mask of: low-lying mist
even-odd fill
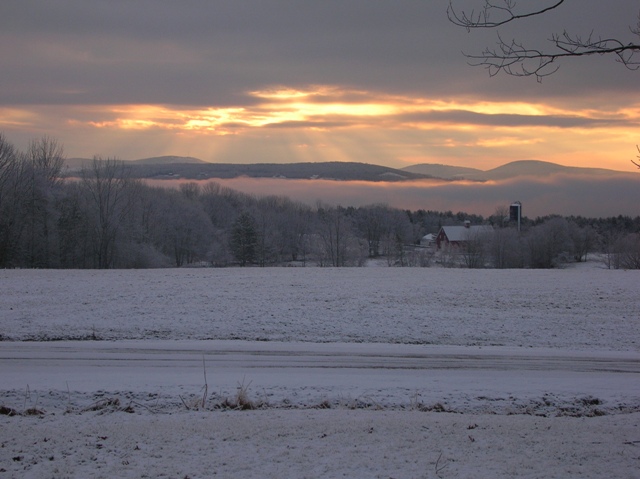
[[[327,204],[357,207],[380,202],[394,207],[412,210],[461,211],[484,215],[492,215],[498,206],[505,206],[516,200],[523,202],[523,213],[530,218],[552,214],[597,217],[607,217],[621,215],[635,216],[640,214],[640,175],[626,174],[601,177],[558,174],[542,178],[526,177],[501,181],[481,182],[431,180],[392,182],[341,181],[313,179],[245,178],[200,180],[201,184],[212,181],[241,192],[261,196],[273,195],[286,196],[294,200],[313,205],[320,201]],[[189,181],[185,180],[147,180],[150,185],[174,187]]]

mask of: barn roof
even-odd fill
[[[491,232],[492,230],[491,226],[485,225],[471,225],[467,227],[465,226],[443,226],[442,229],[446,236],[448,241],[453,242],[459,242],[466,241],[472,237],[476,235]]]

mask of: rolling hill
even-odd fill
[[[144,179],[185,179],[192,180],[215,179],[228,179],[241,177],[258,178],[303,179],[322,179],[340,181],[397,182],[426,179],[438,179],[448,181],[464,180],[481,182],[505,180],[523,177],[541,178],[559,174],[587,177],[609,177],[617,175],[636,175],[636,173],[594,168],[570,167],[544,161],[530,160],[516,161],[488,170],[439,164],[418,164],[399,169],[358,162],[258,163],[247,164],[211,163],[193,157],[171,156],[160,156],[125,162],[132,177]],[[83,167],[89,166],[92,160],[84,158],[72,158],[66,160],[66,174],[73,177]]]
[[[242,177],[261,178],[314,179],[323,179],[341,181],[360,181],[377,182],[381,181],[394,182],[430,178],[426,175],[383,166],[353,162],[288,163],[279,164],[265,163],[243,164],[217,163],[210,163],[190,157],[157,157],[125,162],[129,167],[129,172],[132,177],[144,179],[186,179],[192,180],[215,179],[226,179]],[[67,175],[72,176],[76,174],[82,166],[88,166],[91,160],[85,159],[74,159],[67,163]]]
[[[148,165],[157,165],[180,164],[206,164],[208,163],[200,159],[194,157],[172,156],[161,156],[159,157],[153,157],[135,160],[131,161],[130,164],[141,165],[139,164]]]
[[[549,162],[534,160],[523,160],[511,162],[489,170],[433,164],[418,164],[403,168],[401,170],[451,180],[492,181],[503,180],[521,177],[546,177],[557,174],[566,174],[586,176],[608,176],[622,174],[634,174],[613,170],[596,168],[576,167],[569,167]]]

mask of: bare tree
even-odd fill
[[[580,226],[573,221],[569,223],[569,234],[570,240],[573,246],[574,259],[578,262],[586,261],[589,253],[595,250],[598,239],[595,229],[591,225]]]
[[[198,183],[192,181],[190,182],[184,183],[180,185],[179,190],[183,196],[190,200],[196,200],[200,195],[201,191],[200,187]]]
[[[554,217],[534,227],[529,231],[525,241],[528,248],[528,256],[529,267],[543,269],[556,267],[570,256],[572,247],[569,235],[569,226],[567,220],[561,217]]]
[[[493,215],[488,218],[491,224],[498,228],[503,228],[507,226],[510,218],[509,211],[509,207],[501,205],[496,207]]]
[[[365,206],[358,209],[355,218],[356,226],[360,235],[366,239],[368,247],[368,257],[375,258],[381,254],[381,244],[384,226],[389,213],[389,209],[387,205],[381,204]]]
[[[92,266],[92,246],[90,242],[90,223],[88,219],[86,198],[80,183],[73,181],[65,185],[65,192],[62,198],[56,203],[57,215],[58,247],[58,263],[63,268],[88,268]]]
[[[319,202],[317,206],[317,210],[318,226],[317,233],[321,243],[321,251],[319,251],[322,264],[326,266],[340,267],[361,265],[366,254],[363,249],[355,232],[353,219],[349,213],[350,209],[339,206],[336,207],[325,205]]]
[[[619,253],[619,266],[625,269],[640,269],[640,234],[636,233],[634,234],[630,234],[621,239],[617,248]]]
[[[519,268],[523,266],[522,249],[521,237],[516,228],[503,227],[494,229],[488,243],[488,253],[490,261],[493,267],[501,269],[510,268]]]
[[[64,154],[64,148],[58,141],[45,135],[41,138],[37,140],[32,140],[29,144],[27,152],[28,157],[37,172],[41,175],[44,180],[54,184],[60,182],[60,174],[65,161]]]
[[[488,228],[485,230],[481,230],[469,231],[465,236],[465,241],[461,243],[460,250],[464,266],[473,269],[484,268],[486,265],[486,254],[493,230]]]
[[[53,244],[52,238],[55,222],[55,216],[54,203],[56,191],[60,185],[61,180],[60,175],[64,162],[63,146],[54,139],[44,135],[41,139],[31,141],[26,152],[26,162],[30,172],[28,193],[25,191],[26,210],[28,217],[26,224],[29,231],[27,237],[28,245],[28,264],[32,267],[52,267],[52,248]]]
[[[24,192],[27,188],[29,176],[24,157],[16,151],[12,144],[7,141],[2,133],[0,133],[0,267],[9,267],[15,265],[17,260],[16,256],[21,243],[24,227]]]
[[[103,269],[110,268],[115,265],[117,246],[117,240],[127,216],[131,211],[129,203],[133,197],[132,190],[133,182],[127,175],[127,170],[123,162],[113,158],[104,159],[96,155],[93,160],[91,167],[82,171],[82,184],[86,192],[91,213],[90,218],[93,226],[94,240],[94,266]]]
[[[637,24],[629,29],[631,41],[620,38],[603,38],[590,33],[586,36],[570,33],[566,30],[561,33],[555,33],[548,39],[546,48],[525,46],[522,42],[516,39],[506,40],[501,33],[499,28],[509,23],[545,14],[564,5],[569,0],[560,0],[541,2],[528,2],[538,4],[530,11],[521,11],[517,6],[515,0],[483,0],[483,5],[479,10],[461,11],[454,7],[454,0],[450,0],[447,12],[448,17],[451,22],[468,30],[497,28],[497,46],[492,48],[488,47],[478,54],[465,54],[472,65],[486,67],[492,77],[502,72],[515,76],[534,76],[539,81],[559,70],[558,61],[563,59],[597,55],[615,56],[616,61],[633,71],[640,68],[640,60],[636,55],[640,50],[640,14]]]
[[[409,218],[404,211],[401,210],[388,208],[381,224],[381,245],[383,254],[387,257],[387,266],[409,266],[409,259],[407,256],[407,246],[411,247],[414,245],[413,230]]]
[[[283,237],[283,247],[287,254],[289,260],[300,262],[305,266],[309,247],[309,238],[311,229],[313,213],[310,207],[304,204],[300,203],[291,202],[285,215],[281,215],[279,221],[281,230]]]
[[[164,223],[163,241],[170,244],[174,264],[179,267],[185,264],[190,264],[203,259],[208,251],[212,228],[210,221],[200,204],[187,198],[173,198],[169,195],[170,202],[163,213]]]
[[[0,188],[5,183],[10,171],[10,165],[15,162],[16,154],[14,146],[6,140],[4,134],[0,132]]]
[[[334,207],[318,204],[317,213],[319,221],[319,226],[318,233],[322,241],[324,252],[329,261],[329,265],[336,267],[346,266],[347,257],[347,243],[349,236],[349,228],[346,217],[344,216],[342,207]]]

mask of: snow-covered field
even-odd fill
[[[116,477],[310,477],[398,478],[495,477],[640,477],[640,272],[605,270],[594,264],[553,271],[369,268],[339,269],[308,268],[81,271],[0,270],[0,406],[5,414],[0,414],[0,478]],[[257,410],[233,410],[232,406],[244,400]]]
[[[399,268],[271,268],[79,271],[0,270],[3,297],[0,301],[1,335],[8,340],[88,339],[94,335],[100,339],[240,339],[262,341],[357,342],[544,347],[587,350],[640,351],[640,301],[638,293],[640,272],[606,270],[596,267],[559,270],[483,270]]]

